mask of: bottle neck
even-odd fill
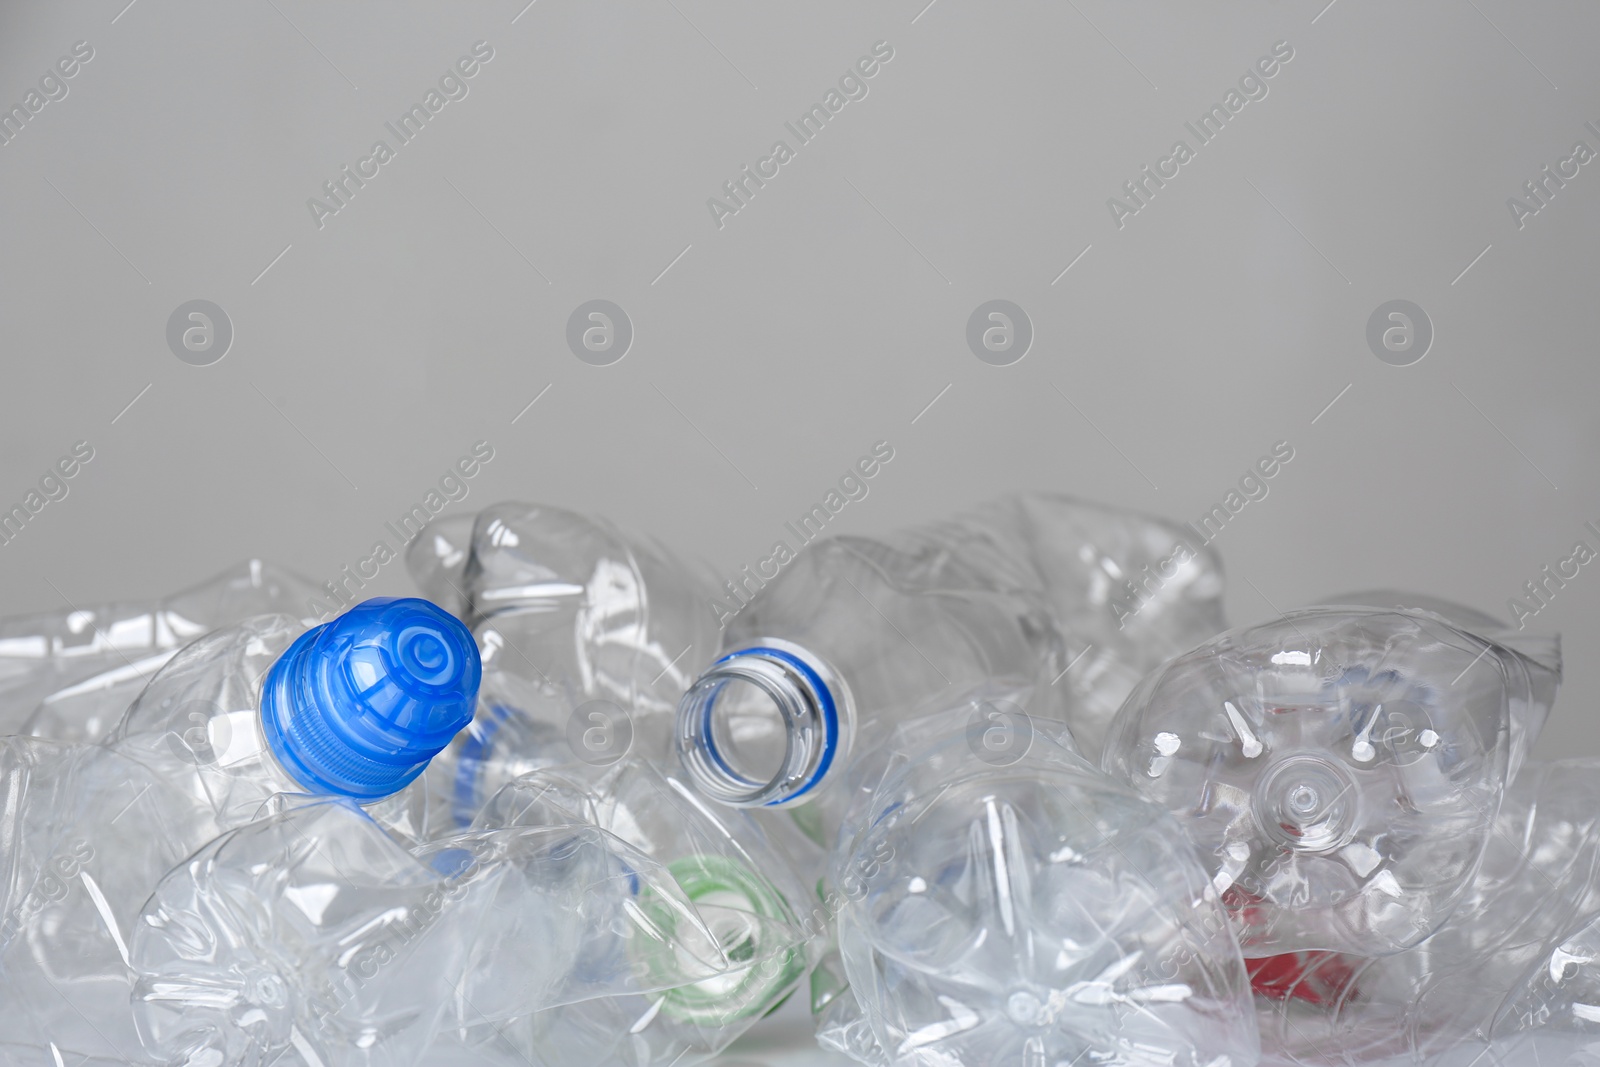
[[[791,805],[809,799],[843,762],[853,727],[853,709],[846,686],[827,664],[798,645],[776,639],[759,639],[720,658],[697,679],[680,701],[677,718],[677,744],[681,758],[694,781],[707,796],[729,806],[747,807]]]

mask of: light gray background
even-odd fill
[[[733,571],[755,560],[879,438],[897,453],[836,528],[883,530],[1019,488],[1057,489],[1181,519],[1197,518],[1280,439],[1296,457],[1219,536],[1237,623],[1359,586],[1405,586],[1497,610],[1600,520],[1595,343],[1600,163],[1590,165],[1519,231],[1505,201],[1600,123],[1599,11],[1578,2],[1519,5],[1509,0],[984,4],[965,0],[776,4],[684,0],[322,4],[303,0],[101,0],[0,7],[0,104],[12,105],[79,39],[95,56],[0,154],[0,299],[5,385],[0,424],[0,506],[10,507],[80,438],[96,458],[0,555],[0,607],[10,613],[168,592],[253,553],[324,580],[353,562],[479,438],[497,453],[456,510],[516,497],[598,511]],[[1535,621],[1565,631],[1569,681],[1543,753],[1598,752],[1600,563],[1584,569]],[[752,164],[878,40],[895,50],[869,87],[719,231],[705,203],[744,164]],[[305,203],[376,140],[480,39],[495,58],[320,231]],[[1295,58],[1122,229],[1106,202],[1175,141],[1280,39]],[[1405,368],[1379,362],[1364,339],[1371,311],[1396,297],[1422,305],[1437,333],[1426,359]],[[564,341],[569,313],[596,297],[624,307],[636,332],[627,357],[606,368],[580,363]],[[1028,356],[1008,368],[980,363],[964,340],[972,309],[996,297],[1025,308],[1036,334]],[[214,300],[233,321],[232,350],[212,367],[183,364],[164,340],[168,314],[190,299]],[[396,562],[373,591],[409,589]]]

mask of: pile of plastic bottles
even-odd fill
[[[1226,629],[1219,559],[1181,526],[1056,495],[1022,495],[887,537],[820,537],[769,573],[726,584],[647,540],[559,508],[511,503],[433,524],[410,545],[406,563],[425,598],[374,598],[323,620],[324,589],[255,561],[166,600],[0,619],[0,1064],[341,1067],[437,1064],[669,1067],[706,1061],[798,991],[812,1010],[819,1044],[875,1067],[1252,1067],[1256,1064],[1600,1064],[1600,760],[1531,761],[1561,679],[1559,645],[1466,607],[1394,591],[1342,595],[1253,627]]]

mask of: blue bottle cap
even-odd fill
[[[472,718],[481,677],[481,662],[473,636],[460,621],[429,601],[417,598],[375,598],[360,603],[332,621],[307,631],[272,665],[263,683],[261,710],[263,730],[272,753],[293,778],[311,792],[371,801],[392,794],[411,782]]]

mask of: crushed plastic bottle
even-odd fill
[[[796,807],[796,819],[819,846],[830,849],[847,797],[837,785],[853,754],[880,746],[890,730],[932,697],[965,690],[988,679],[1008,680],[1034,688],[1037,706],[1025,710],[1038,718],[1061,719],[1060,693],[1047,685],[1061,664],[1061,641],[1047,610],[1036,599],[1001,589],[959,557],[911,556],[884,542],[855,537],[831,537],[810,545],[727,626],[722,654],[687,690],[678,709],[678,751],[699,791],[722,804],[749,807]]]
[[[691,899],[662,865],[594,826],[564,822],[460,834],[408,850],[347,799],[290,806],[221,837],[165,877],[143,911],[130,950],[138,981],[132,999],[140,1037],[149,1053],[168,1063],[255,1067],[289,1056],[326,1067],[414,1064],[448,1023],[457,1035],[511,1029],[525,1016],[597,997],[648,999],[659,983],[714,979],[730,965]],[[637,964],[640,959],[664,961],[657,971]]]
[[[456,610],[476,635],[485,667],[478,717],[435,762],[428,776],[435,832],[448,833],[470,825],[478,808],[501,786],[524,773],[578,759],[603,767],[631,752],[662,762],[671,754],[673,714],[682,691],[715,652],[718,637],[708,578],[688,563],[643,538],[623,534],[607,522],[543,505],[502,503],[477,514],[433,523],[417,538],[408,554],[408,565],[420,587]]]
[[[1053,683],[1067,694],[1066,716],[1079,751],[1097,761],[1111,720],[1138,680],[1161,663],[1224,630],[1222,566],[1215,550],[1198,541],[1186,527],[1168,521],[1059,494],[1025,493],[1001,497],[947,520],[903,531],[886,540],[933,571],[952,561],[980,572],[990,587],[1040,597],[1053,616],[1065,643],[1063,672]]]
[[[1479,871],[1451,919],[1428,939],[1402,952],[1373,959],[1321,951],[1250,961],[1268,1062],[1311,1065],[1398,1062],[1424,1064],[1570,1062],[1560,1055],[1536,1059],[1530,1047],[1571,1045],[1573,1038],[1593,1040],[1593,1018],[1585,1018],[1586,997],[1597,989],[1596,956],[1588,953],[1600,904],[1600,759],[1577,759],[1527,766],[1504,798]]]
[[[739,677],[759,667],[765,646],[799,657],[819,679],[831,679],[834,706],[883,722],[951,683],[959,688],[985,678],[1008,676],[1029,682],[1045,671],[1035,717],[1064,718],[1080,750],[1097,759],[1105,729],[1137,679],[1157,664],[1215,634],[1223,627],[1221,565],[1212,549],[1193,546],[1178,525],[1060,495],[1035,493],[1005,496],[950,519],[903,530],[880,539],[835,536],[811,544],[784,573],[763,587],[726,630],[723,657],[697,681],[679,714],[680,748],[711,796],[728,803],[787,804],[806,795],[804,781],[751,788],[762,776],[739,766],[716,736],[719,718],[739,716],[722,729],[743,736],[745,747],[777,748],[788,733],[746,708],[735,709],[755,683]],[[800,692],[773,699],[808,716],[807,703],[822,703]],[[757,752],[755,761],[769,772],[772,754]],[[826,706],[813,733],[827,734]],[[823,740],[789,749],[827,750]],[[847,757],[849,724],[839,729]],[[947,659],[962,677],[947,680]]]
[[[946,711],[903,723],[851,771],[853,802],[832,864],[834,884],[840,888],[839,941],[855,1004],[831,1009],[820,1037],[825,1046],[880,1066],[1088,1063],[1252,1067],[1259,1052],[1243,961],[1217,893],[1175,821],[1079,757],[1051,724],[1007,745],[986,746],[989,706],[1026,704],[1027,692],[990,685],[946,703]]]
[[[1497,1016],[1491,1033],[1494,1047],[1504,1063],[1560,1064],[1564,1067],[1592,1067],[1600,1062],[1600,916],[1594,916],[1556,943],[1547,946],[1509,996]]]
[[[25,733],[65,741],[96,741],[105,735],[148,681],[183,645],[210,631],[256,615],[282,613],[299,617],[316,590],[307,579],[254,558],[176,594],[151,602],[117,603],[0,619],[0,734]]]
[[[1245,954],[1258,957],[1321,949],[1371,957],[1399,951],[1422,940],[1446,922],[1477,871],[1509,775],[1537,734],[1542,686],[1553,686],[1549,670],[1488,635],[1461,629],[1433,611],[1316,606],[1265,624],[1229,632],[1170,662],[1143,681],[1117,715],[1102,758],[1105,770],[1178,818],[1196,843],[1239,929]]]
[[[992,568],[919,541],[910,553],[881,540],[830,536],[807,547],[740,612],[723,633],[723,654],[689,686],[677,710],[678,754],[698,792],[723,805],[767,810],[761,822],[824,907],[824,936],[833,937],[827,858],[849,799],[844,780],[852,757],[881,747],[896,724],[924,712],[926,706],[991,679],[1009,681],[1034,695],[1028,715],[1058,722],[1065,715],[1065,694],[1047,684],[1064,668],[1061,639],[1050,611],[1020,577],[1000,579],[992,572],[1003,565],[1012,576],[1024,573],[1010,556],[996,556]],[[829,945],[811,977],[812,1012],[823,1012],[847,985],[836,947]]]
[[[746,813],[707,808],[676,776],[637,759],[627,759],[596,775],[582,764],[525,775],[501,788],[480,813],[472,832],[491,835],[507,828],[547,826],[567,821],[600,827],[661,866],[678,886],[726,961],[720,972],[706,977],[684,971],[669,938],[653,947],[646,941],[606,966],[632,967],[637,973],[632,988],[577,988],[566,1004],[483,1027],[468,1019],[452,1019],[445,1038],[486,1059],[551,1067],[584,1067],[596,1063],[646,1065],[699,1063],[717,1053],[791,994],[806,972],[813,931],[795,905],[804,892]],[[640,904],[670,934],[677,921],[640,895]]]
[[[128,1005],[128,941],[141,905],[164,874],[225,830],[247,823],[277,794],[338,795],[374,804],[402,789],[470,717],[480,673],[476,650],[463,625],[425,600],[386,598],[367,602],[312,630],[286,616],[262,616],[212,633],[183,648],[157,673],[104,744],[65,746],[29,739],[26,759],[37,765],[48,747],[56,754],[55,792],[20,792],[9,798],[0,832],[26,857],[4,889],[0,966],[9,993],[0,996],[0,1034],[36,1033],[39,1040],[86,1055],[138,1058]]]
[[[1359,605],[1433,614],[1454,626],[1516,654],[1529,678],[1525,694],[1519,685],[1510,700],[1510,750],[1507,779],[1514,780],[1542,730],[1557,698],[1563,675],[1560,635],[1515,629],[1505,621],[1471,607],[1431,596],[1394,590],[1370,590],[1328,599],[1327,604]]]

